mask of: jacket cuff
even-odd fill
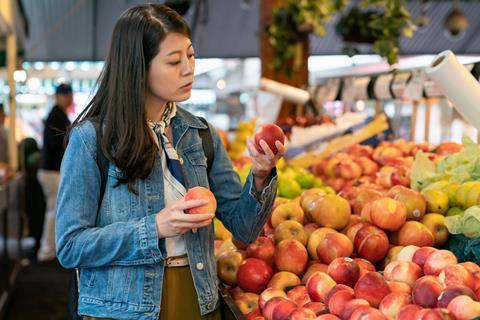
[[[251,196],[255,198],[256,200],[262,204],[264,204],[269,201],[272,197],[272,193],[273,194],[273,198],[275,198],[277,189],[277,183],[278,177],[276,168],[273,168],[270,174],[270,181],[268,185],[261,191],[263,192],[258,192],[256,191],[252,173],[250,172],[251,177],[251,181],[250,190],[249,192]]]
[[[144,253],[146,259],[152,259],[156,262],[160,262],[163,258],[160,250],[158,244],[158,235],[156,227],[156,223],[155,214],[142,218],[138,223],[137,228],[140,242],[140,246]]]

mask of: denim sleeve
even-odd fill
[[[217,200],[217,216],[236,239],[246,244],[254,242],[261,232],[270,215],[277,189],[277,178],[276,169],[273,169],[271,181],[267,187],[259,194],[257,194],[253,181],[252,173],[250,172],[243,188],[238,174],[234,170],[228,155],[220,140],[218,135],[214,129],[210,128],[213,138],[215,154],[209,177],[211,189]]]
[[[96,143],[95,132],[91,123],[86,123],[73,129],[70,138],[61,166],[60,182],[57,200],[56,225],[56,251],[59,262],[66,268],[78,267],[82,268],[118,265],[124,266],[157,263],[163,259],[158,246],[158,238],[155,220],[155,214],[125,222],[118,222],[102,227],[96,227],[101,178],[100,173],[96,160]]]

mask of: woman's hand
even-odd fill
[[[188,209],[207,204],[209,202],[205,200],[194,200],[186,201],[181,199],[166,207],[156,214],[156,225],[159,238],[164,238],[177,236],[185,233],[193,229],[205,227],[211,223],[215,213],[201,214],[186,214],[184,211]]]
[[[255,143],[252,138],[247,138],[247,146],[250,156],[252,160],[252,166],[251,168],[254,179],[255,187],[257,192],[261,192],[265,186],[270,181],[267,181],[271,171],[276,165],[278,161],[282,158],[285,153],[286,149],[282,143],[278,140],[274,143],[278,150],[275,155],[268,145],[264,140],[260,140],[260,144],[265,154],[261,154],[256,148]]]

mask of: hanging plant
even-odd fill
[[[336,31],[346,42],[361,43],[368,43],[373,45],[373,51],[387,59],[388,63],[392,64],[398,61],[399,41],[401,36],[411,37],[416,29],[410,18],[410,14],[401,0],[363,0],[362,4],[363,10],[357,7],[353,7],[350,11],[339,20],[336,26]]]
[[[326,33],[326,24],[331,18],[333,14],[344,8],[346,0],[338,0],[334,1],[326,0],[285,0],[285,5],[274,10],[271,24],[266,27],[266,32],[269,38],[270,43],[274,50],[274,57],[271,65],[276,71],[283,70],[290,74],[296,69],[288,67],[287,61],[294,59],[301,53],[301,40],[305,34],[312,32],[319,37],[323,37]]]

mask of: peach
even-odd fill
[[[446,266],[456,264],[458,262],[456,257],[451,251],[445,250],[438,250],[438,251],[431,253],[426,260],[424,266],[424,275],[433,275],[438,276],[440,273]]]
[[[348,286],[353,288],[357,281],[359,277],[360,273],[360,268],[357,262],[352,259],[348,257],[342,257],[336,259],[332,261],[328,267],[327,273],[339,284],[344,284]]]
[[[363,208],[360,215],[361,217],[361,221],[371,224],[372,224],[371,213],[372,209],[372,205],[373,201],[372,202],[366,203]]]
[[[421,312],[421,320],[456,320],[454,316],[446,309],[442,308],[435,308],[431,309],[426,309],[426,311],[425,312]]]
[[[319,316],[315,319],[318,320],[336,320],[340,319],[336,316],[331,314],[324,314]]]
[[[258,302],[260,310],[263,310],[267,302],[271,299],[275,297],[280,297],[287,298],[287,295],[283,290],[275,288],[267,288],[260,294],[259,298],[259,302]]]
[[[466,268],[466,269],[472,273],[480,271],[480,267],[475,263],[470,261],[465,261],[467,262],[458,263],[461,265]]]
[[[349,205],[348,201],[339,196],[331,194],[316,199],[312,204],[310,213],[314,222],[323,227],[329,227],[335,229],[342,229],[348,224],[351,214],[350,203]]]
[[[305,283],[307,282],[309,277],[314,273],[318,271],[321,271],[327,273],[328,269],[329,266],[325,264],[320,263],[316,261],[313,261],[315,262],[309,265],[308,265],[307,269],[304,274],[302,278],[302,282]]]
[[[208,202],[207,204],[200,206],[188,209],[185,211],[189,214],[199,214],[214,213],[216,212],[217,204],[216,199],[213,193],[208,189],[204,187],[198,186],[196,187],[190,188],[187,192],[184,197],[185,201],[196,200],[207,200]]]
[[[392,292],[402,292],[407,294],[411,294],[411,288],[407,283],[396,281],[387,281],[388,285]]]
[[[386,295],[390,293],[390,289],[384,278],[380,274],[376,272],[368,272],[362,277],[358,280],[354,288],[356,298],[364,299],[368,301],[371,306],[378,307],[381,301]]]
[[[388,320],[388,318],[384,315],[377,309],[370,307],[365,307],[367,306],[363,307],[360,307],[355,310],[352,314],[350,318],[350,320],[359,320],[363,319],[376,320]]]
[[[472,319],[476,318],[480,316],[480,302],[475,301],[468,296],[462,295],[454,298],[448,305],[447,309],[455,316],[457,320],[463,320]]]
[[[423,275],[422,269],[416,264],[412,262],[400,261],[394,261],[387,265],[384,271],[384,279],[391,281],[397,281],[406,283],[410,286],[414,285],[415,281]]]
[[[431,247],[422,247],[415,251],[415,252],[412,258],[412,261],[418,265],[423,269],[424,265],[425,262],[429,255],[434,252],[438,250],[438,249]]]
[[[440,281],[444,286],[459,285],[463,285],[468,287],[473,290],[475,287],[475,278],[467,269],[462,266],[458,264],[449,265],[444,268],[443,269],[438,276]]]
[[[282,222],[288,220],[294,220],[302,224],[304,220],[304,213],[302,208],[294,201],[281,204],[274,209],[272,213],[271,219],[271,223],[274,229]]]
[[[357,232],[355,237],[354,244],[356,250],[360,257],[364,258],[372,262],[377,262],[383,259],[386,255],[389,249],[389,244],[388,239],[384,231],[374,226],[365,226]]]
[[[423,308],[417,305],[413,304],[407,304],[400,309],[396,318],[398,320],[410,320],[414,319],[415,315],[417,312],[418,311],[423,310]]]
[[[330,298],[328,304],[328,308],[329,312],[338,316],[340,316],[342,313],[344,309],[346,302],[347,302],[355,298],[355,296],[353,291],[341,290],[333,294]]]
[[[447,287],[443,290],[438,298],[437,305],[437,307],[442,308],[447,308],[447,307],[451,300],[452,300],[456,297],[462,295],[466,295],[476,301],[478,300],[474,292],[469,288],[465,286],[459,285],[453,285]]]
[[[301,307],[307,303],[311,302],[309,297],[308,294],[306,287],[302,285],[298,285],[300,286],[296,286],[287,292],[287,297],[292,301],[296,303],[298,307]]]
[[[403,203],[406,208],[407,220],[420,220],[426,212],[426,203],[424,198],[421,193],[400,185],[395,185],[397,186],[392,187],[388,193],[388,195],[394,199]]]
[[[433,235],[427,227],[421,223],[417,221],[407,221],[397,232],[397,243],[394,244],[405,246],[410,245],[414,245],[419,247],[428,246],[433,246],[434,242],[434,238]]]
[[[392,231],[398,230],[406,221],[406,208],[404,204],[396,200],[386,197],[384,197],[379,199],[375,200],[370,203],[371,206],[370,211],[370,218],[373,224],[382,229]]]
[[[319,260],[317,253],[317,249],[318,245],[325,235],[329,233],[333,233],[337,232],[337,231],[331,228],[327,228],[323,227],[325,228],[320,228],[316,230],[312,233],[308,239],[307,245],[307,249],[310,256],[313,260]]]
[[[312,301],[319,302],[324,302],[324,300],[329,291],[335,286],[335,282],[327,273],[321,272],[317,272],[311,275],[306,284],[307,289],[310,297]]]
[[[412,299],[410,295],[402,292],[391,292],[382,299],[379,306],[379,310],[386,316],[391,318],[395,318],[398,313],[403,306],[407,305],[412,303]]]
[[[436,306],[437,300],[443,289],[443,286],[437,278],[433,276],[427,275],[417,280],[414,285],[412,289],[412,298],[414,303],[423,307],[428,308],[432,308]]]
[[[269,288],[276,288],[281,290],[285,290],[286,287],[295,286],[300,284],[301,282],[300,278],[295,274],[290,272],[282,271],[275,273],[270,280],[267,286]]]
[[[294,309],[289,315],[287,319],[290,320],[303,320],[316,319],[316,314],[311,310],[307,308],[296,308],[298,309]]]
[[[284,240],[291,239],[298,240],[304,247],[307,243],[307,235],[302,224],[297,221],[293,220],[285,220],[278,225],[275,229],[275,243],[279,243]]]
[[[332,233],[326,234],[324,238],[320,242],[317,247],[317,255],[322,262],[329,264],[335,259],[341,257],[348,257],[352,254],[353,250],[353,245],[349,238],[345,235],[337,232],[338,233]]]
[[[261,140],[264,140],[267,144],[271,151],[275,154],[279,151],[276,146],[276,141],[280,141],[283,145],[285,141],[285,135],[282,129],[278,126],[274,124],[263,124],[259,129],[254,136],[255,144],[257,151],[263,154],[265,153],[260,143]]]
[[[408,245],[402,248],[397,256],[397,260],[400,261],[412,262],[415,252],[420,248],[414,245]]]
[[[355,310],[361,307],[368,307],[370,306],[367,300],[363,299],[354,299],[347,301],[343,309],[343,311],[341,317],[342,320],[348,320],[352,317],[351,316]]]

